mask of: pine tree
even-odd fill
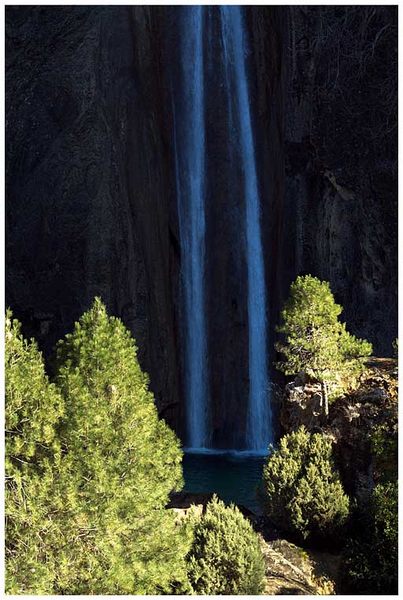
[[[283,529],[291,532],[303,539],[310,537],[323,538],[337,532],[347,519],[349,511],[349,501],[344,492],[332,459],[332,445],[330,439],[320,433],[310,434],[303,427],[281,438],[278,449],[273,449],[266,462],[263,474],[267,515]]]
[[[47,378],[42,357],[34,341],[25,341],[22,335],[20,323],[12,317],[11,311],[7,311],[5,338],[5,443],[6,447],[5,458],[6,483],[5,494],[6,536],[6,592],[14,594],[46,594],[53,590],[54,574],[58,567],[58,549],[63,546],[63,530],[60,526],[63,520],[57,518],[58,509],[56,500],[57,492],[57,466],[61,460],[60,447],[56,427],[63,413],[63,401],[57,389]]]
[[[182,486],[181,453],[178,439],[163,420],[159,420],[152,396],[148,388],[148,380],[138,364],[134,341],[119,319],[108,316],[101,301],[96,299],[91,309],[76,323],[74,331],[58,344],[57,359],[59,367],[57,381],[65,402],[65,415],[61,431],[61,440],[65,449],[64,470],[70,474],[72,490],[79,490],[78,494],[71,493],[69,508],[75,534],[70,540],[70,569],[76,577],[69,584],[68,593],[103,594],[138,594],[165,593],[186,589],[187,582],[184,556],[188,548],[171,512],[164,509],[169,493]]]
[[[258,538],[251,525],[234,505],[227,507],[215,495],[207,506],[205,512],[195,526],[194,531],[194,540],[192,549],[188,556],[189,570],[189,577],[196,594],[210,595],[223,594],[233,595],[240,594],[251,595],[262,594],[264,587],[264,562]]]
[[[359,339],[347,332],[345,324],[337,320],[343,308],[335,302],[329,284],[314,277],[307,275],[298,277],[291,286],[289,297],[281,314],[282,324],[276,329],[281,333],[285,334],[286,342],[276,344],[276,349],[284,355],[284,360],[277,363],[276,367],[287,375],[295,375],[301,371],[321,383],[324,402],[324,413],[328,414],[328,384],[343,376],[356,377],[363,370],[364,360],[372,353],[372,347],[369,342]]]
[[[191,543],[188,531],[175,523],[173,512],[165,509],[169,492],[182,484],[181,453],[176,435],[158,417],[146,376],[139,367],[134,342],[120,320],[109,318],[101,301],[96,300],[93,306],[76,324],[74,332],[59,344],[57,386],[51,384],[45,374],[43,360],[34,342],[25,342],[20,331],[20,325],[7,314],[6,325],[6,583],[7,592],[15,594],[116,594],[185,593],[191,591],[187,577],[185,558]]]
[[[55,385],[50,383],[46,375],[42,356],[33,340],[28,341],[23,338],[20,323],[12,317],[12,313],[9,309],[6,314],[5,349],[5,367],[6,399],[5,410],[6,432],[6,466],[7,478],[16,477],[25,471],[30,472],[41,464],[43,460],[59,450],[55,426],[63,413],[63,401]]]

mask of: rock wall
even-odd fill
[[[167,162],[159,40],[159,10],[148,7],[35,7],[7,7],[7,140],[7,243],[6,302],[23,322],[27,334],[35,336],[47,354],[58,339],[67,332],[96,295],[101,295],[111,313],[120,316],[136,337],[141,364],[148,372],[161,410],[177,402],[176,338],[174,332],[173,294],[177,254],[170,235],[171,173]],[[167,418],[172,421],[174,412],[166,411]]]
[[[137,339],[141,364],[148,372],[161,414],[177,429],[182,421],[179,273],[180,265],[172,143],[172,119],[168,60],[176,43],[174,32],[175,7],[71,6],[6,7],[6,183],[7,189],[6,302],[23,322],[26,334],[35,336],[46,353],[90,304],[94,295],[101,295],[111,312],[121,317]],[[396,58],[396,7],[256,7],[245,8],[251,40],[250,80],[262,202],[272,348],[280,307],[296,274],[308,272],[329,280],[351,331],[372,340],[376,352],[390,353],[390,344],[397,332],[397,197],[395,108]],[[230,268],[237,250],[224,246],[229,215],[216,209],[225,198],[213,152],[209,165],[213,185],[209,189],[213,226],[210,232],[214,260],[220,264],[210,281],[219,294],[209,309],[216,352],[212,382],[217,390],[227,385],[227,396],[243,406],[234,382],[246,352],[245,300],[239,292],[239,272]],[[220,135],[219,115],[210,107],[208,114],[210,135]],[[224,329],[217,315],[218,303],[225,308],[231,327]],[[227,420],[233,409],[215,419]],[[209,62],[214,60],[214,49],[210,47]],[[214,27],[214,13],[208,25]],[[216,257],[221,243],[220,262]]]
[[[391,355],[393,340],[397,335],[397,7],[290,7],[288,14],[288,46],[285,136],[286,173],[284,220],[287,224],[283,236],[283,281],[285,285],[298,274],[310,273],[329,281],[337,300],[344,307],[343,318],[352,332],[373,342],[375,354]]]

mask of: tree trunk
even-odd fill
[[[327,386],[326,382],[321,382],[322,396],[323,400],[324,412],[325,416],[327,417],[329,413],[328,404],[328,393]]]

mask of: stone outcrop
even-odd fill
[[[266,542],[261,536],[261,545],[266,567],[265,578],[266,582],[264,595],[331,595],[335,593],[335,584],[332,577],[337,576],[337,571],[340,560],[338,556],[321,553],[311,553],[283,539],[278,539]]]
[[[365,374],[358,389],[333,404],[330,409],[329,422],[327,429],[334,439],[339,466],[345,487],[348,492],[363,500],[369,497],[378,475],[377,471],[387,468],[393,470],[393,464],[379,465],[373,449],[373,441],[377,431],[381,428],[385,431],[390,441],[397,439],[398,397],[397,364],[395,360],[383,359],[373,360],[369,371]]]
[[[320,385],[306,382],[303,377],[299,376],[293,381],[285,385],[280,412],[280,423],[284,431],[291,431],[297,429],[301,426],[305,426],[310,432],[319,429],[323,423],[323,399]]]
[[[377,428],[383,427],[390,437],[397,436],[397,362],[392,359],[372,359],[368,364],[368,368],[361,378],[358,387],[330,404],[329,416],[326,421],[320,409],[320,385],[304,382],[299,378],[285,387],[280,415],[283,432],[294,430],[303,425],[311,432],[321,431],[331,436],[335,445],[335,454],[344,485],[348,493],[363,500],[368,497],[374,485],[374,473],[375,459],[371,441]]]

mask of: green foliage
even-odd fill
[[[361,391],[352,401],[364,405],[368,399],[367,409],[370,419],[367,424],[363,423],[363,429],[368,441],[366,452],[366,458],[371,467],[369,484],[373,478],[375,485],[369,497],[361,493],[351,519],[346,546],[343,552],[341,570],[344,575],[342,594],[397,594],[398,564],[398,385],[393,362],[384,360],[379,362],[379,367],[370,374]]]
[[[42,357],[34,341],[24,341],[19,322],[12,318],[11,311],[7,311],[5,335],[5,451],[6,486],[5,491],[6,539],[6,589],[7,593],[44,594],[51,590],[55,571],[58,564],[56,548],[62,545],[63,536],[57,516],[58,508],[55,500],[57,484],[56,470],[60,462],[60,445],[56,431],[56,426],[63,413],[63,401],[56,387],[48,382]]]
[[[299,277],[291,284],[290,295],[281,314],[282,324],[278,327],[278,331],[286,336],[286,344],[280,343],[276,345],[277,350],[284,355],[285,360],[277,363],[277,368],[288,375],[294,375],[301,371],[320,382],[332,382],[343,376],[357,376],[363,369],[363,360],[373,352],[371,344],[348,333],[344,323],[339,322],[338,318],[342,310],[341,306],[336,304],[328,283],[309,275]]]
[[[371,448],[373,456],[373,461],[374,473],[379,482],[387,482],[396,480],[398,471],[398,432],[397,413],[396,415],[380,425],[375,426],[371,434]]]
[[[20,338],[18,353],[8,353],[12,376],[8,378],[10,441],[8,445],[9,464],[13,466],[16,459],[28,456],[40,475],[27,474],[24,488],[15,488],[8,498],[10,519],[21,519],[8,528],[8,551],[18,567],[11,561],[8,568],[8,590],[14,593],[93,594],[141,594],[186,592],[190,590],[184,558],[190,547],[189,538],[175,522],[173,512],[165,509],[169,492],[182,486],[181,452],[177,438],[164,422],[158,419],[152,396],[148,389],[148,380],[138,364],[134,342],[120,320],[109,316],[100,300],[96,299],[91,309],[76,323],[74,331],[58,344],[57,359],[58,372],[56,382],[61,394],[43,376],[43,364],[35,349]],[[15,431],[29,441],[15,443]]]
[[[189,572],[189,578],[196,593],[202,595],[226,594],[231,595],[241,594],[252,595],[264,593],[264,563],[258,537],[250,524],[235,506],[227,507],[214,496],[207,506],[205,512],[194,527],[194,540],[192,550],[188,556]]]
[[[6,319],[5,342],[5,373],[6,393],[5,416],[6,438],[6,469],[7,477],[17,477],[23,472],[30,472],[31,467],[39,466],[43,460],[59,450],[59,446],[55,431],[55,426],[63,412],[63,401],[55,386],[49,382],[45,372],[43,360],[35,342],[24,340],[19,322],[12,318],[12,312],[7,310]]]
[[[370,379],[364,391],[364,398],[358,397],[358,401],[365,400],[365,393],[367,389],[371,399],[371,385],[374,386],[373,390],[376,394],[374,399],[378,404],[372,404],[372,425],[367,432],[367,437],[369,441],[372,466],[372,473],[375,483],[381,483],[396,482],[398,475],[398,385],[397,374],[393,369],[393,363],[387,366],[390,370],[377,375],[372,382]]]
[[[182,486],[181,453],[178,439],[165,423],[158,418],[152,395],[148,389],[148,380],[138,364],[135,344],[120,320],[109,316],[100,300],[96,299],[91,309],[76,323],[74,332],[58,345],[57,357],[59,366],[57,381],[65,401],[66,416],[61,432],[62,441],[67,450],[65,461],[79,495],[70,506],[79,537],[73,540],[75,581],[71,583],[70,593],[87,593],[141,594],[171,591],[174,577],[185,580],[185,565],[181,563],[181,540],[172,514],[164,509],[170,492]]]
[[[398,359],[398,338],[396,338],[392,343],[393,354],[394,358]]]
[[[372,498],[374,519],[375,535],[376,540],[382,543],[385,551],[383,557],[385,559],[385,554],[389,555],[393,563],[397,564],[398,523],[398,486],[397,482],[390,482],[386,484],[379,484],[375,487]]]
[[[303,539],[310,537],[321,538],[337,533],[348,517],[349,509],[349,500],[343,490],[338,474],[335,470],[332,457],[332,444],[328,437],[318,433],[310,434],[303,428],[284,436],[280,441],[278,449],[274,448],[265,465],[263,475],[267,507],[267,515],[283,529],[288,530]]]
[[[397,594],[398,588],[398,485],[395,481],[384,484],[379,484],[374,488],[369,505],[360,508],[362,512],[358,516],[354,532],[347,545],[343,558],[343,570],[347,576],[347,593],[374,594]]]
[[[345,575],[345,593],[376,594],[397,594],[398,588],[398,422],[396,389],[393,383],[394,379],[390,379],[387,389],[390,402],[389,406],[384,406],[383,421],[372,428],[370,435],[373,473],[376,484],[369,500],[358,502],[349,536],[343,555],[343,571]]]

